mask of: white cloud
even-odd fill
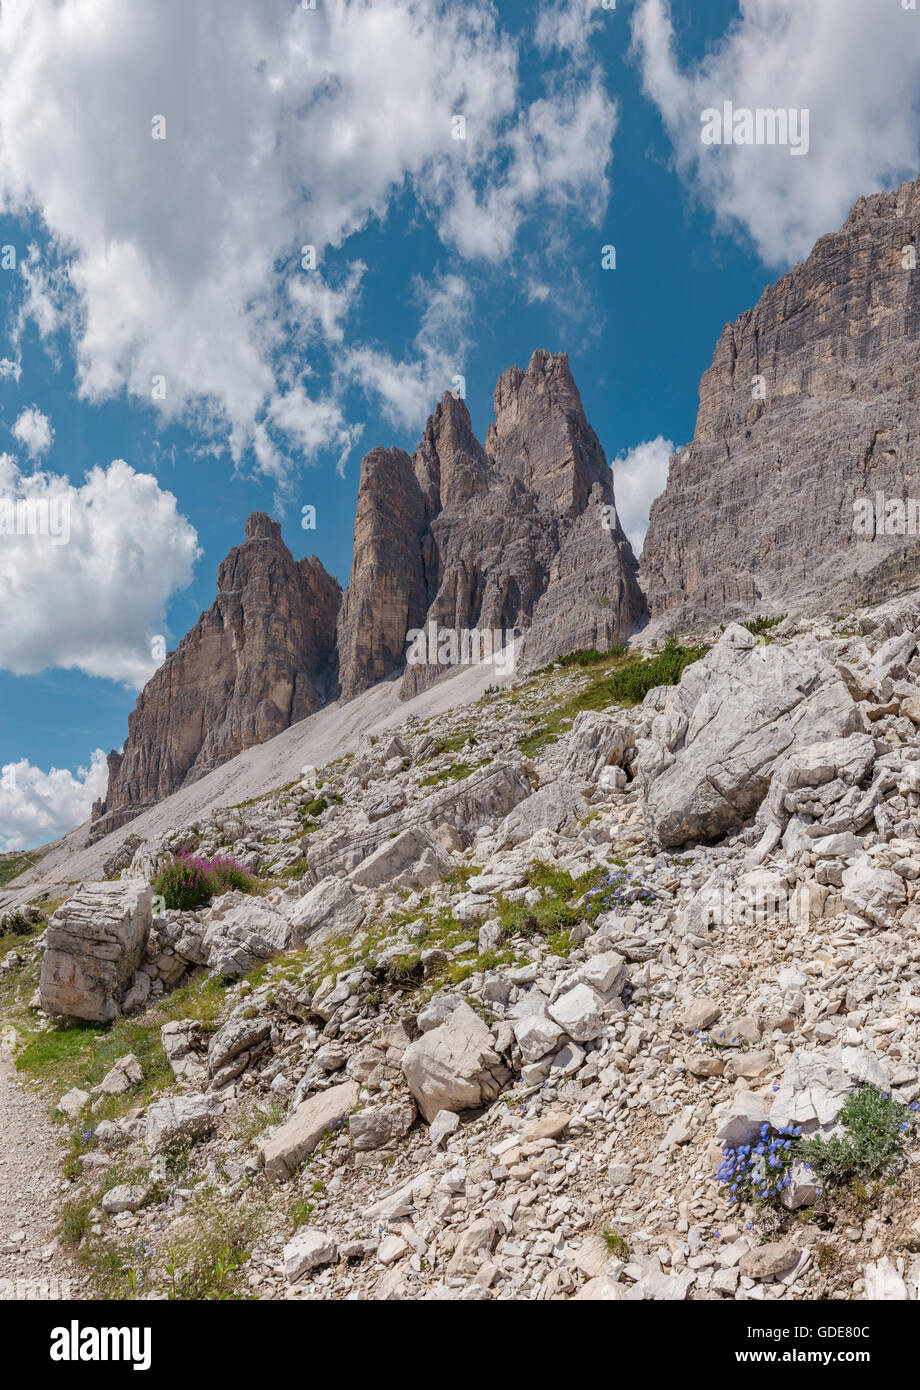
[[[25,475],[10,455],[0,455],[0,665],[16,674],[35,674],[50,667],[73,668],[140,688],[157,666],[150,649],[153,636],[166,634],[164,610],[171,595],[189,585],[199,549],[195,529],[178,512],[175,496],[161,489],[153,475],[138,473],[121,460],[87,471],[82,487],[74,487],[67,478],[43,472]]]
[[[542,52],[549,52],[553,50],[567,51],[579,57],[587,57],[592,36],[600,24],[615,19],[615,0],[606,6],[599,0],[555,0],[555,3],[547,3],[539,10],[533,38]]]
[[[417,285],[418,293],[425,302],[420,328],[413,344],[413,353],[407,360],[399,361],[385,350],[366,347],[353,349],[346,354],[341,366],[342,378],[360,384],[365,391],[378,397],[384,416],[399,428],[422,428],[432,405],[447,390],[456,389],[455,379],[463,374],[463,363],[469,346],[468,331],[473,305],[469,288],[462,276],[448,275],[438,281],[435,287]]]
[[[123,392],[150,404],[154,377],[165,378],[165,396],[152,402],[168,418],[187,418],[228,442],[236,458],[252,447],[259,467],[280,480],[288,467],[282,430],[291,422],[295,446],[347,450],[352,438],[338,401],[322,397],[311,381],[320,347],[338,364],[345,323],[357,300],[364,266],[355,261],[343,282],[334,278],[323,260],[374,219],[385,222],[394,199],[413,193],[444,243],[465,256],[493,260],[509,251],[525,216],[547,207],[596,219],[605,205],[614,109],[596,73],[556,78],[547,96],[523,105],[518,82],[518,43],[501,32],[489,0],[452,5],[439,0],[326,0],[313,11],[291,3],[252,4],[250,0],[28,0],[6,0],[0,14],[0,212],[39,217],[51,242],[23,260],[20,323],[33,318],[50,351],[62,330],[74,339],[80,395],[93,402]],[[418,381],[430,376],[430,361],[423,357],[408,366]],[[318,268],[302,269],[302,246],[316,247]],[[467,119],[467,139],[451,138],[456,114]],[[165,117],[165,140],[152,139],[154,117]]]
[[[31,458],[35,459],[48,452],[54,436],[54,432],[49,418],[34,405],[20,413],[12,428],[12,434],[26,449]]]
[[[0,852],[11,852],[35,847],[56,839],[89,818],[92,803],[106,792],[107,780],[106,756],[100,748],[92,752],[90,768],[79,767],[75,776],[70,770],[52,768],[47,772],[32,766],[26,758],[0,767]]]
[[[818,237],[839,227],[858,197],[915,177],[920,155],[920,121],[916,99],[920,70],[920,12],[904,10],[896,0],[883,4],[862,0],[740,0],[740,13],[700,61],[682,70],[667,0],[639,0],[632,21],[634,48],[640,62],[644,90],[658,108],[673,144],[680,173],[715,214],[720,227],[749,237],[766,263],[779,266],[807,256]],[[701,112],[730,100],[737,108],[807,108],[810,128],[808,154],[792,158],[787,147],[702,145]]]
[[[617,513],[636,555],[640,554],[648,526],[650,505],[663,491],[667,481],[669,457],[675,452],[675,444],[659,435],[653,440],[644,442],[621,454],[612,462]]]
[[[499,143],[504,153],[500,174],[484,180],[473,179],[465,171],[441,165],[436,186],[444,204],[443,233],[467,259],[478,258],[497,263],[510,257],[522,223],[535,203],[558,213],[575,209],[581,222],[598,224],[606,208],[610,190],[607,173],[617,118],[617,106],[606,93],[599,70],[567,72],[550,98],[539,98],[521,112],[516,124]]]
[[[320,276],[312,274],[289,281],[288,294],[295,311],[300,317],[305,336],[310,337],[318,335],[331,344],[343,342],[344,334],[344,322],[357,299],[362,279],[368,268],[362,261],[356,261],[350,266],[346,282],[337,289],[324,282]]]

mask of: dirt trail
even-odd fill
[[[73,1266],[55,1239],[55,1210],[60,1180],[61,1144],[41,1099],[18,1077],[11,1060],[8,1038],[0,1036],[0,1300],[87,1297],[86,1276]]]

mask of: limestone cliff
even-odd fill
[[[800,608],[843,608],[854,602],[870,602],[915,582],[920,571],[920,535],[915,524],[909,533],[887,504],[920,499],[920,200],[920,180],[892,192],[858,200],[841,231],[819,239],[810,256],[766,290],[756,306],[725,327],[700,388],[700,404],[694,440],[672,458],[666,490],[653,506],[639,575],[653,616],[684,625]],[[859,532],[868,503],[873,508],[868,537]],[[888,519],[892,535],[879,530],[878,498],[882,498],[882,528]]]
[[[434,622],[450,630],[524,631],[526,660],[539,665],[576,647],[607,646],[624,638],[644,612],[633,554],[616,518],[611,473],[596,435],[588,424],[565,356],[537,351],[525,372],[514,366],[502,375],[495,391],[495,419],[482,446],[474,436],[466,405],[449,394],[438,404],[412,457],[399,448],[373,448],[362,461],[350,582],[345,596],[315,557],[294,562],[275,521],[257,512],[246,524],[246,540],[219,567],[217,599],[147,684],[131,717],[125,751],[110,753],[107,796],[93,808],[93,836],[103,834],[212,768],[307,716],[336,695],[348,700],[387,676],[404,672],[402,694],[411,695],[444,673],[439,665],[405,667],[408,631]]]
[[[281,538],[280,526],[265,514],[255,513],[247,520],[245,543],[231,551],[219,567],[217,598],[145,686],[129,719],[129,735],[122,754],[110,753],[107,797],[94,808],[94,833],[103,833],[250,746],[261,743],[321,707],[333,689],[335,628],[342,589],[314,556],[295,562]]]
[[[400,450],[372,450],[363,462],[356,521],[354,564],[339,623],[339,668],[343,696],[349,698],[404,664],[407,631],[434,622],[444,629],[517,630],[526,634],[526,660],[537,665],[578,647],[606,647],[624,638],[644,613],[631,548],[616,519],[612,477],[597,436],[586,421],[566,355],[535,352],[525,372],[514,366],[501,375],[494,395],[494,418],[483,446],[474,438],[466,405],[448,393],[438,405],[412,458]],[[422,663],[406,670],[403,692],[411,695],[438,677],[443,668]]]

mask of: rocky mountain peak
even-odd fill
[[[247,519],[245,543],[233,549],[219,566],[216,601],[166,659],[142,691],[129,721],[129,734],[122,753],[110,752],[107,796],[93,808],[94,833],[104,833],[248,747],[262,742],[318,709],[330,696],[335,682],[335,628],[342,590],[316,557],[295,561],[282,540],[280,524],[258,511]]]
[[[915,261],[920,237],[920,180],[858,201],[840,231],[820,238],[809,257],[766,289],[755,307],[724,328],[702,382],[694,440],[671,460],[667,489],[653,505],[642,560],[642,581],[653,617],[668,615],[668,623],[718,622],[755,613],[875,601],[917,582],[916,527],[887,526],[886,504],[920,498],[920,468],[915,443],[920,423],[920,274]],[[874,525],[867,532],[854,525],[856,503],[871,509]]]
[[[279,523],[263,512],[252,512],[245,524],[245,533],[246,541],[261,539],[267,539],[282,542],[281,527]]]
[[[466,404],[447,392],[430,418],[412,459],[400,450],[373,450],[363,461],[356,520],[354,564],[339,624],[339,664],[342,694],[348,698],[403,666],[408,632],[433,623],[456,632],[477,629],[526,632],[532,659],[544,662],[576,647],[604,647],[621,640],[645,611],[635,579],[635,561],[624,533],[610,519],[615,514],[612,476],[596,434],[587,423],[566,355],[535,351],[525,372],[514,366],[501,375],[495,393],[495,419],[482,446],[475,437]],[[404,677],[404,694],[412,695],[444,673],[435,663],[413,665]]]
[[[272,737],[337,695],[346,701],[380,680],[402,672],[406,698],[446,673],[437,660],[406,670],[408,634],[433,622],[443,629],[501,633],[500,645],[525,632],[528,652],[540,664],[577,647],[606,647],[624,637],[645,611],[629,544],[615,520],[612,477],[597,437],[588,425],[566,356],[537,351],[524,372],[515,366],[501,376],[495,394],[495,417],[484,446],[476,439],[466,402],[447,391],[435,409],[412,456],[399,448],[374,447],[362,459],[350,582],[345,596],[316,556],[294,561],[276,520],[260,511],[247,518],[244,541],[219,565],[216,601],[159,669],[138,698],[124,751],[110,753],[108,795],[94,807],[94,835],[105,832],[250,746]]]
[[[552,354],[540,349],[533,354],[525,372],[514,366],[501,375],[494,394],[495,419],[486,436],[485,450],[506,476],[520,476],[548,508],[573,516],[583,510],[594,484],[609,482],[609,470],[599,441],[585,418],[581,400],[565,353]]]
[[[489,487],[489,460],[475,436],[467,407],[463,399],[446,392],[428,421],[415,455],[416,473],[432,515],[444,508],[464,501]]]

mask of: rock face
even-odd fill
[[[109,780],[105,800],[94,808],[94,834],[111,830],[189,781],[193,781],[250,746],[261,743],[320,708],[333,689],[335,628],[342,590],[314,556],[295,562],[281,538],[280,525],[263,513],[254,513],[246,523],[246,541],[230,553],[219,568],[217,599],[146,685],[129,720],[129,734],[123,753],[109,753]]]
[[[262,1144],[262,1154],[266,1176],[281,1178],[289,1176],[308,1153],[312,1152],[325,1134],[340,1125],[359,1101],[359,1087],[353,1082],[349,1081],[317,1094],[304,1101],[287,1121],[269,1134]]]
[[[106,1023],[116,1017],[144,953],[152,923],[152,889],[137,881],[89,884],[57,910],[49,924],[40,980],[40,1005],[47,1013]]]
[[[124,750],[110,752],[107,793],[93,808],[91,839],[107,833],[182,786],[311,714],[336,695],[348,700],[382,679],[404,671],[401,694],[408,699],[459,662],[481,661],[517,634],[526,634],[521,653],[529,665],[541,665],[578,647],[606,648],[624,638],[647,613],[636,579],[636,561],[616,515],[612,477],[598,438],[587,422],[565,355],[536,351],[526,371],[512,367],[499,378],[485,447],[474,436],[465,403],[445,393],[412,457],[399,448],[373,448],[362,461],[350,582],[345,596],[316,557],[294,561],[271,517],[255,512],[246,523],[246,540],[219,566],[217,599],[143,689],[131,718]],[[411,630],[434,634],[407,664]],[[457,649],[438,652],[438,631],[451,633]]]
[[[638,742],[638,769],[652,834],[663,847],[705,839],[717,839],[740,826],[759,809],[769,789],[772,770],[781,756],[822,741],[831,740],[859,730],[862,717],[843,680],[816,644],[801,647],[795,654],[777,646],[760,646],[746,629],[732,623],[710,653],[685,671],[679,685],[668,693],[668,708],[652,723],[651,736]]]
[[[198,914],[175,913],[166,918],[157,918],[161,945],[167,945],[185,960],[206,966],[216,974],[236,977],[288,947],[295,931],[289,920],[270,904],[237,891],[233,891],[217,897],[210,907]]]
[[[456,1112],[478,1106],[497,1096],[508,1075],[494,1047],[489,1029],[467,1004],[461,1002],[440,1026],[425,1033],[408,1047],[401,1062],[410,1091],[424,1116],[430,1123],[443,1110]]]
[[[434,624],[451,631],[525,631],[527,660],[538,665],[577,647],[606,647],[622,639],[645,613],[631,548],[616,519],[611,473],[596,435],[587,423],[566,356],[537,351],[525,372],[513,366],[500,377],[494,396],[495,417],[482,447],[474,436],[465,404],[447,392],[435,411],[413,456],[398,449],[373,449],[363,460],[355,530],[354,563],[339,622],[339,667],[342,697],[351,697],[402,667],[407,655],[407,632]],[[408,666],[402,693],[412,696],[445,670],[429,660]]]
[[[867,538],[854,532],[855,499],[920,499],[920,459],[915,445],[920,416],[920,268],[911,269],[920,232],[920,180],[892,192],[858,200],[841,232],[822,237],[808,258],[766,290],[755,308],[725,327],[700,388],[700,404],[694,440],[672,458],[666,492],[654,503],[642,557],[641,578],[652,616],[685,625],[815,606],[874,601],[917,580],[917,534],[881,534],[877,516]]]

